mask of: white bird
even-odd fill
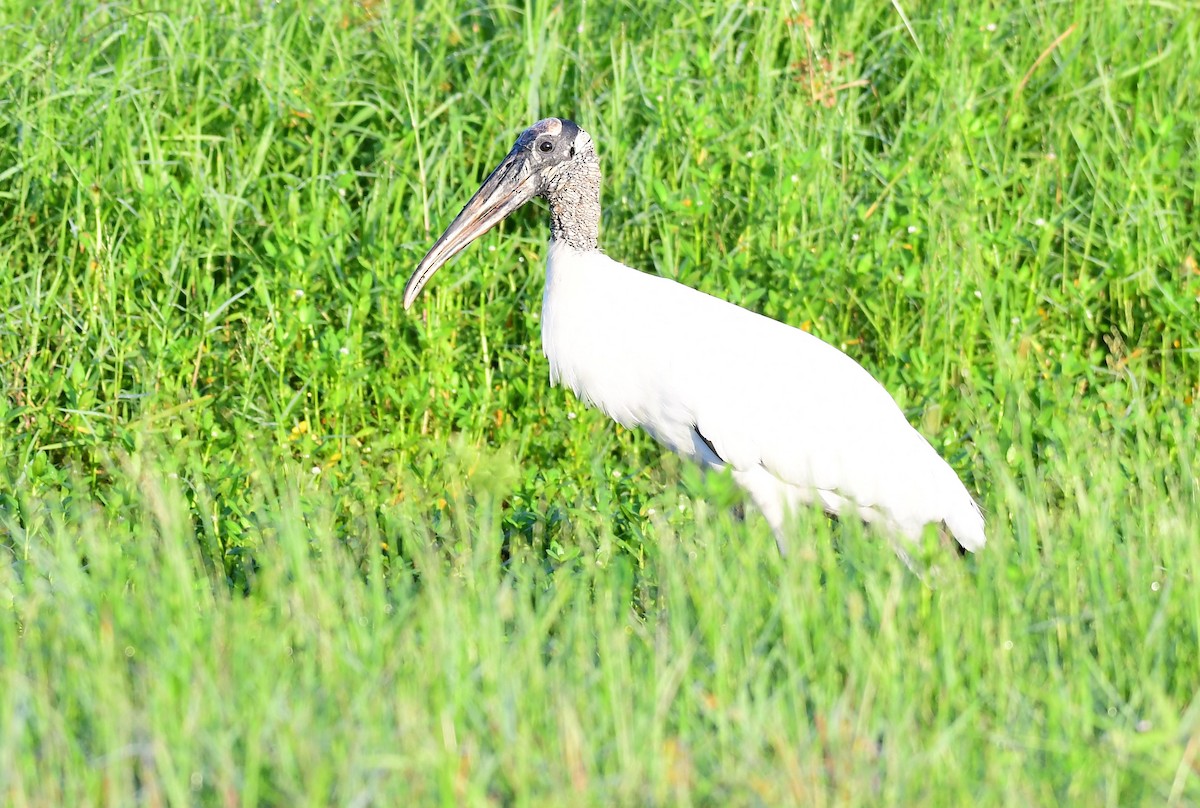
[[[436,271],[461,250],[530,199],[541,196],[550,206],[551,231],[542,314],[542,339],[552,384],[561,384],[627,428],[641,427],[672,451],[712,468],[728,468],[772,526],[781,553],[787,553],[789,515],[814,503],[833,516],[855,515],[893,538],[917,541],[928,524],[946,529],[966,551],[976,552],[985,545],[984,521],[978,507],[954,471],[909,423],[886,389],[849,356],[812,335],[665,278],[635,270],[606,256],[598,247],[601,178],[597,153],[589,135],[569,119],[547,118],[527,129],[425,256],[406,285],[403,303],[407,310]]]

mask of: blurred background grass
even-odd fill
[[[1200,389],[1200,271],[1196,260],[1200,10],[1196,3],[777,4],[183,2],[169,11],[139,3],[43,5],[17,0],[0,9],[0,515],[1,571],[0,792],[10,804],[585,803],[1196,802],[1196,695],[1200,690],[1195,398]],[[738,495],[548,386],[538,335],[546,213],[532,205],[456,261],[406,315],[399,294],[412,267],[523,127],[545,115],[573,117],[596,138],[605,175],[602,247],[620,261],[682,281],[811,331],[863,362],[978,493],[989,515],[989,550],[931,593],[858,529],[810,517],[804,551],[781,563],[761,519],[730,517]]]

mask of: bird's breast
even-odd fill
[[[694,455],[692,430],[694,423],[686,397],[678,394],[676,381],[684,372],[688,354],[678,351],[679,330],[671,327],[670,303],[662,298],[663,279],[633,270],[596,251],[580,252],[552,241],[549,253],[542,317],[543,348],[550,366],[551,383],[568,387],[584,402],[597,408],[627,428],[641,427],[669,448],[687,456]]]

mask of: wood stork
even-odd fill
[[[787,520],[796,509],[815,504],[833,516],[854,515],[892,537],[915,541],[930,523],[947,530],[966,551],[977,551],[985,545],[984,521],[978,507],[954,471],[908,422],[888,392],[862,367],[838,349],[805,332],[660,276],[643,273],[611,259],[598,249],[601,174],[593,139],[573,121],[548,117],[527,129],[425,256],[406,285],[403,303],[407,310],[436,271],[471,242],[536,196],[549,202],[551,231],[542,314],[542,339],[552,384],[561,384],[627,428],[641,427],[672,451],[712,468],[728,468],[772,526],[781,553],[787,553]]]

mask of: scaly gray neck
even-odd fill
[[[564,243],[579,251],[598,250],[598,234],[601,215],[600,200],[601,177],[596,152],[590,148],[563,165],[547,181],[543,196],[549,203],[551,218],[551,237],[553,241]]]

